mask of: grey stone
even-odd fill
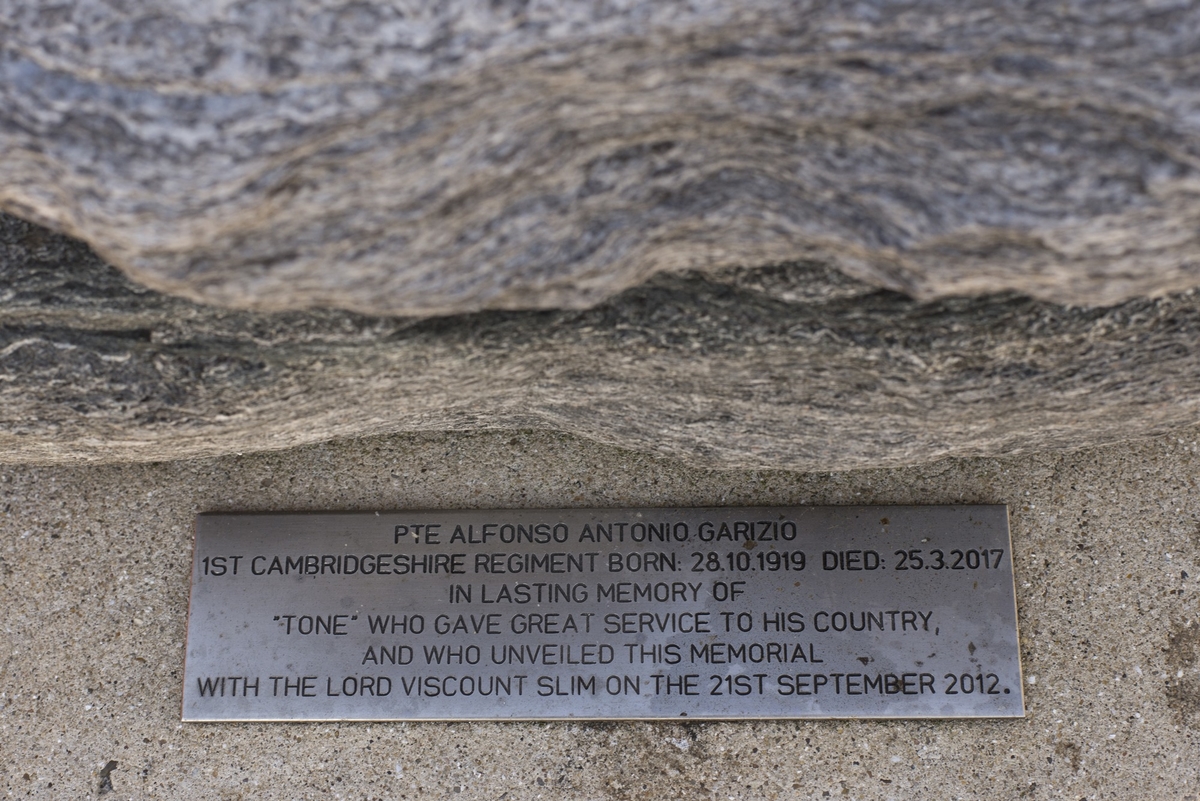
[[[145,290],[105,264],[83,245],[14,218],[0,216],[0,460],[10,462],[162,460],[283,448],[341,437],[424,430],[549,429],[707,466],[823,470],[920,462],[934,458],[1077,447],[1163,432],[1196,422],[1200,395],[1200,293],[1193,291],[1102,308],[1069,307],[1010,294],[922,302],[851,280],[825,264],[806,262],[706,273],[662,274],[591,309],[479,313],[436,319],[370,317],[343,311],[261,313],[214,308]]]
[[[654,274],[815,260],[868,283],[924,298],[1014,290],[1059,303],[1109,304],[1198,285],[1200,90],[1193,76],[1200,7],[1190,3],[995,4],[970,8],[943,0],[910,3],[644,2],[583,4],[448,2],[403,4],[315,0],[281,4],[148,0],[135,6],[91,0],[56,5],[0,0],[0,208],[86,240],[111,262],[148,287],[216,305],[267,310],[333,306],[373,314],[437,315],[479,310],[585,307],[646,281]]]

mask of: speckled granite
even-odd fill
[[[679,798],[749,799],[1200,798],[1200,429],[1172,437],[1068,454],[938,462],[917,468],[814,474],[704,471],[550,434],[410,435],[209,461],[85,467],[0,467],[0,792],[7,798],[417,799],[606,799]],[[178,720],[192,517],[202,510],[289,510],[582,505],[924,503],[1005,502],[1011,509],[1028,715],[1024,720],[931,722],[387,724],[181,724]]]

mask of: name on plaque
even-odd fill
[[[678,719],[1018,717],[1024,715],[1010,537],[1005,506],[592,509],[290,514],[202,514],[197,519],[183,697],[184,721],[264,720]]]

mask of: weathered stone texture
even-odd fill
[[[815,260],[869,283],[923,298],[1014,290],[1057,302],[1107,304],[1199,285],[1200,92],[1196,80],[1200,6],[1184,3],[1017,4],[773,2],[481,3],[458,0],[397,5],[365,2],[238,3],[158,0],[132,5],[86,0],[56,5],[0,0],[0,208],[83,238],[129,275],[155,289],[223,306],[272,310],[326,306],[377,314],[433,315],[490,309],[585,307],[644,282],[654,274]],[[693,274],[644,291],[667,294],[705,281]]]
[[[77,242],[0,214],[0,461],[63,462],[78,460],[157,460],[286,447],[340,437],[400,431],[543,427],[709,466],[826,469],[906,464],[944,456],[1069,447],[1141,436],[1196,422],[1200,400],[1200,296],[1195,292],[1095,309],[1072,308],[1010,294],[923,302],[856,282],[819,263],[793,263],[758,269],[663,275],[589,310],[489,312],[434,319],[371,317],[340,311],[259,313],[218,309],[151,292],[130,282]]]

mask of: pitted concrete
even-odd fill
[[[705,471],[562,436],[518,432],[398,436],[244,457],[170,463],[77,467],[4,467],[0,474],[0,791],[12,798],[417,799],[603,799],[672,798],[755,799],[1200,798],[1200,429],[1171,437],[1066,454],[946,461],[913,468],[816,474]],[[899,722],[827,721],[709,723],[181,724],[179,717],[193,517],[199,511],[639,505],[933,503],[1008,503],[1011,513],[1027,709],[1026,719]]]

